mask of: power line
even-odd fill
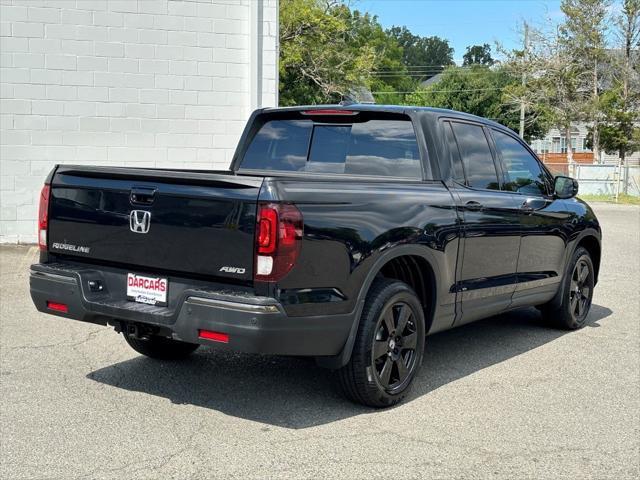
[[[433,75],[443,73],[443,71],[432,70],[430,71],[425,71],[405,72],[401,71],[385,72],[370,73],[368,74],[375,77],[394,76],[410,76]],[[465,71],[463,72],[456,72],[456,74],[473,75],[482,75],[487,72]]]
[[[374,91],[369,93],[376,94],[414,94],[412,93],[420,94],[443,93],[456,93],[465,92],[488,91],[493,91],[502,90],[506,87],[488,87],[490,88],[466,89],[439,90],[427,90],[419,89],[412,91]]]

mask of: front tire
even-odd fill
[[[589,253],[584,247],[578,247],[574,253],[570,264],[569,273],[562,283],[563,292],[562,303],[558,306],[554,306],[550,303],[540,307],[544,319],[560,329],[574,330],[579,329],[585,326],[592,301],[595,282],[595,270]]]
[[[192,344],[158,336],[151,336],[148,338],[137,338],[124,332],[123,333],[125,340],[136,352],[151,358],[165,360],[178,360],[186,358],[198,348],[199,344]]]
[[[366,300],[350,360],[347,365],[338,370],[337,377],[340,386],[345,395],[354,402],[377,408],[389,407],[398,403],[406,396],[421,365],[423,356],[425,339],[425,322],[423,308],[414,291],[403,282],[386,279],[379,279],[374,281]]]

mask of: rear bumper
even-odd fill
[[[189,285],[175,280],[181,291],[170,303],[168,307],[151,306],[127,301],[123,294],[126,272],[113,269],[96,269],[80,266],[37,264],[31,267],[30,280],[30,293],[35,306],[39,311],[62,317],[91,323],[116,325],[120,322],[130,323],[152,327],[161,334],[181,341],[213,346],[221,349],[251,353],[312,356],[334,356],[340,353],[349,335],[353,319],[353,315],[337,315],[302,317],[290,317],[275,299],[268,297],[258,297],[245,291],[209,288],[203,288],[203,284]],[[200,329],[223,333],[229,336],[228,344],[199,338]],[[105,286],[101,292],[91,292],[88,283],[97,279]],[[51,309],[49,302],[66,305],[66,312]]]

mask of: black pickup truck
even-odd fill
[[[319,365],[336,370],[336,377],[349,399],[377,408],[395,404],[404,397],[421,364],[427,335],[520,307],[537,306],[547,320],[564,329],[584,327],[601,261],[601,230],[590,207],[576,198],[577,182],[567,177],[553,177],[528,146],[506,127],[471,115],[440,109],[354,105],[263,109],[252,113],[228,172],[59,165],[49,174],[41,194],[39,220],[40,262],[30,268],[31,297],[39,311],[81,321],[114,326],[135,350],[150,357],[172,359],[184,358],[201,345],[244,352],[314,357]]]

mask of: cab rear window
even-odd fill
[[[241,162],[241,168],[248,169],[357,175],[384,176],[418,179],[422,177],[421,161],[417,141],[411,120],[373,119],[351,123],[332,123],[320,122],[309,119],[284,119],[266,121],[254,136]]]

